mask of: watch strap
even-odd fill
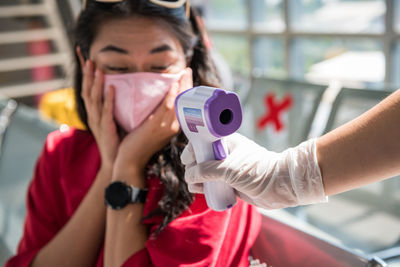
[[[130,203],[145,203],[148,191],[147,189],[142,189],[131,186],[130,186],[132,190],[131,193],[131,199]]]
[[[135,187],[131,185],[127,185],[124,181],[113,181],[105,190],[105,204],[115,210],[123,209],[126,205],[136,203],[145,203],[148,190],[146,189],[142,189]]]

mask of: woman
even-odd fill
[[[230,210],[223,212],[214,212],[208,208],[202,195],[191,195],[183,178],[184,168],[178,157],[187,142],[180,130],[174,111],[174,100],[178,93],[195,85],[207,85],[218,86],[219,82],[205,47],[193,13],[187,18],[187,5],[175,6],[168,5],[172,1],[126,0],[122,1],[88,1],[77,22],[76,29],[76,49],[77,67],[75,89],[80,117],[90,131],[69,130],[50,134],[38,162],[28,194],[28,210],[23,237],[16,256],[9,260],[7,266],[232,266],[247,266],[250,249],[258,233],[260,225],[260,216],[253,207],[240,201]],[[116,185],[147,193],[145,201],[119,204],[109,195],[111,185]],[[162,94],[161,102],[155,110],[149,108],[157,100],[152,91]],[[106,200],[110,207],[106,208],[104,192],[107,187]],[[135,98],[133,102],[126,101],[127,95]],[[165,93],[160,92],[168,85]]]

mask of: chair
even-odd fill
[[[383,254],[388,255],[384,251],[400,245],[400,199],[398,196],[400,192],[400,181],[399,177],[389,179],[331,197],[328,204],[322,204],[306,206],[290,210],[294,213],[320,228],[330,232],[341,239],[348,247],[356,247],[364,251],[377,255]],[[389,95],[392,91],[383,91],[363,89],[342,88],[332,105],[332,108],[327,121],[324,134],[357,117],[377,104],[383,99]]]
[[[324,133],[326,133],[343,124],[355,118],[371,108],[377,104],[391,93],[391,91],[382,91],[367,89],[363,89],[343,88],[339,93],[333,103],[331,112],[328,119]]]
[[[341,245],[339,241],[312,226],[301,221],[294,216],[286,213],[282,210],[274,211],[267,211],[260,209],[263,216],[262,226],[261,231],[251,251],[252,257],[265,263],[269,266],[279,267],[282,266],[319,266],[342,267],[346,266],[357,267],[387,266],[386,262],[377,256],[371,255],[365,255],[354,250],[350,250]]]
[[[400,205],[398,195],[400,189],[398,185],[399,179],[392,179],[379,183],[382,187],[381,194],[374,195],[364,188],[345,193],[331,198],[329,204],[322,204],[286,209],[288,213],[295,214],[294,218],[303,218],[297,225],[288,225],[274,218],[264,216],[262,229],[259,237],[253,248],[253,256],[272,266],[314,266],[322,264],[329,266],[387,266],[383,260],[398,259],[400,254],[399,249],[400,240],[398,235],[397,241],[382,247],[373,246],[365,239],[356,240],[352,234],[353,229],[347,227],[356,221],[362,222],[380,212],[399,218]],[[298,144],[309,137],[312,126],[316,123],[315,116],[320,107],[321,99],[326,91],[326,87],[293,81],[285,81],[262,78],[255,78],[250,93],[244,101],[244,126],[240,131],[271,150],[280,151]],[[317,133],[323,134],[356,117],[374,106],[381,100],[390,94],[390,91],[363,90],[348,88],[339,88],[331,106],[323,111],[328,113],[323,116],[327,121],[318,124],[323,127]],[[269,92],[274,92],[279,100],[287,93],[291,93],[295,102],[292,108],[282,115],[282,120],[286,127],[283,131],[277,132],[271,127],[261,130],[256,127],[257,119],[264,115],[265,109],[263,98]],[[301,225],[310,223],[322,231],[328,232],[341,240],[337,242],[326,241],[320,234],[315,235],[297,228]],[[341,210],[336,208],[351,207],[362,204],[362,210]],[[307,265],[301,264],[308,260],[319,260]],[[354,248],[363,249],[365,253],[357,252]],[[388,235],[393,234],[389,228],[384,230],[389,231]],[[370,232],[378,230],[370,227]],[[325,217],[325,221],[320,219],[321,215]],[[337,218],[346,218],[342,222]]]
[[[0,159],[0,243],[7,248],[9,252],[14,253],[22,233],[24,217],[25,217],[25,200],[27,188],[32,176],[34,166],[48,133],[56,129],[56,125],[46,121],[41,120],[37,111],[24,105],[19,105],[16,109],[14,113],[10,114],[9,123],[7,128],[0,137],[1,142]],[[4,99],[0,101],[0,113],[3,111],[9,101]],[[0,265],[7,259],[0,259]],[[1,254],[0,256],[11,256]]]
[[[244,117],[242,126],[240,132],[256,141],[270,150],[279,152],[289,147],[297,145],[307,139],[312,123],[320,101],[325,90],[325,86],[290,80],[283,80],[264,78],[253,78],[251,89],[247,97],[242,101],[244,109]],[[270,111],[265,103],[265,99],[268,94],[274,94],[273,98],[276,104],[281,103],[285,97],[292,100],[292,105],[287,109],[278,114],[283,125],[280,130],[276,130],[273,124],[266,124],[264,128],[257,127],[257,123]]]

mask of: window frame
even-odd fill
[[[282,0],[283,18],[285,26],[283,31],[279,32],[274,32],[262,31],[253,28],[253,16],[250,0],[246,0],[245,3],[247,21],[246,22],[246,29],[236,29],[238,30],[220,28],[207,25],[208,32],[213,35],[218,34],[237,35],[244,36],[249,42],[247,54],[248,54],[250,66],[250,79],[257,76],[253,58],[255,39],[259,37],[274,38],[282,39],[283,45],[283,67],[285,71],[285,78],[291,78],[295,76],[292,70],[293,58],[292,45],[297,38],[316,38],[320,37],[343,38],[351,38],[358,39],[367,38],[376,41],[380,41],[383,45],[383,52],[385,60],[385,75],[383,83],[385,87],[393,87],[395,81],[392,77],[394,72],[392,69],[395,65],[393,61],[395,51],[396,43],[400,41],[400,32],[395,31],[394,11],[395,5],[394,0],[384,0],[386,7],[384,22],[385,30],[381,33],[365,33],[315,32],[303,32],[295,31],[291,28],[290,13],[291,4],[289,0]]]

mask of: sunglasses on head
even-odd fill
[[[146,0],[150,3],[154,5],[169,9],[176,9],[180,8],[184,6],[186,7],[186,18],[189,18],[190,12],[190,7],[189,0],[169,0],[171,1],[165,0]],[[95,0],[95,2],[102,3],[108,3],[113,4],[122,2],[125,0]],[[85,9],[86,8],[87,0],[83,0],[83,9]]]

